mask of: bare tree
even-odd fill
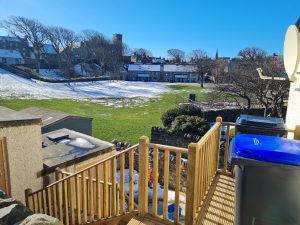
[[[200,75],[201,87],[203,87],[204,81],[204,76],[212,70],[214,64],[213,60],[209,57],[208,53],[202,50],[198,49],[197,50],[193,50],[190,55],[190,62],[194,64],[195,64],[197,71],[199,74]]]
[[[46,37],[49,42],[53,47],[56,53],[57,57],[57,64],[59,69],[63,68],[62,67],[61,56],[60,54],[63,48],[63,42],[62,33],[64,32],[64,28],[63,28],[59,26],[48,26],[50,27],[46,27],[45,32]]]
[[[132,56],[136,57],[136,59],[139,63],[140,62],[144,63],[151,62],[151,58],[152,54],[149,50],[142,48],[137,48],[132,51]]]
[[[285,77],[283,62],[279,57],[267,56],[267,53],[263,49],[253,48],[248,48],[242,49],[239,53],[240,58],[235,60],[235,67],[230,71],[224,75],[224,79],[228,82],[217,84],[217,95],[236,100],[243,107],[245,106],[241,103],[244,101],[247,103],[245,108],[249,109],[253,107],[253,105],[263,105],[269,113],[269,115],[276,116],[283,116],[284,108],[284,98],[288,95],[289,83],[287,80],[277,80],[273,79],[267,80],[261,80],[256,70],[258,67],[262,68],[265,73],[270,75],[273,77]]]
[[[36,69],[39,73],[41,56],[41,51],[46,40],[45,29],[43,25],[39,22],[33,19],[29,19],[24,17],[15,16],[11,16],[8,20],[3,20],[1,23],[1,27],[5,28],[8,32],[9,33],[21,39],[21,38],[25,38],[26,40],[33,49],[33,53],[35,57],[36,63]]]
[[[103,76],[106,71],[110,71],[112,72],[114,66],[113,64],[118,60],[116,55],[121,54],[122,54],[122,50],[118,49],[118,54],[117,53],[116,46],[113,45],[112,42],[99,32],[91,30],[86,30],[84,31],[83,32],[83,38],[82,47],[86,49],[87,50],[85,50],[88,61],[92,62],[96,62],[100,67],[101,71],[101,76],[102,74]]]
[[[60,29],[61,46],[63,50],[62,54],[64,58],[66,63],[66,67],[64,68],[64,72],[69,78],[69,80],[72,76],[73,72],[73,52],[72,54],[73,49],[77,44],[78,46],[79,37],[74,31],[69,29],[63,28]]]
[[[168,50],[167,51],[168,55],[169,55],[174,63],[182,63],[185,59],[185,52],[179,49],[170,49]]]

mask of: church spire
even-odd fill
[[[215,59],[218,59],[218,47],[216,51]]]

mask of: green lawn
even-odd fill
[[[8,100],[0,100],[0,105],[8,107],[17,110],[29,107],[43,107],[63,111],[82,116],[85,116],[94,118],[93,123],[93,136],[94,136],[103,140],[110,141],[114,139],[121,141],[132,143],[137,143],[139,137],[143,135],[150,136],[151,126],[161,126],[160,118],[163,112],[171,108],[175,107],[176,95],[187,97],[189,93],[196,93],[198,101],[201,100],[205,100],[206,94],[202,93],[198,85],[197,86],[187,85],[171,85],[170,88],[174,91],[161,95],[161,97],[152,99],[145,105],[140,107],[130,108],[129,107],[115,108],[98,104],[78,101],[57,99],[47,100],[22,100],[18,99]],[[132,99],[129,101],[134,101],[137,99]]]

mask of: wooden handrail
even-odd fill
[[[222,118],[218,117],[213,127],[196,143],[191,143],[188,148],[187,177],[186,207],[185,224],[193,225],[197,215],[200,209],[212,182],[218,170],[219,153],[220,143],[220,139],[222,123]]]
[[[134,169],[134,153],[138,144],[98,162],[88,167],[73,174],[61,171],[56,171],[56,177],[58,180],[42,189],[34,192],[26,189],[26,202],[28,207],[35,213],[44,213],[57,218],[67,225],[72,225],[97,221],[131,212],[136,211],[136,204],[134,204],[134,193],[133,189]],[[125,155],[129,154],[129,175],[131,187],[129,193],[125,193]],[[116,173],[117,175],[117,159],[120,160],[120,181],[117,183]],[[128,199],[131,207],[125,208],[125,199]],[[100,177],[100,170],[102,170],[101,175],[103,172],[103,178]],[[68,176],[62,177],[63,174]]]
[[[100,161],[79,171],[77,172],[76,172],[70,176],[63,178],[60,180],[54,182],[46,186],[45,188],[49,188],[71,177],[75,177],[75,176],[84,172],[94,167],[112,159],[117,157],[130,151],[138,147],[139,145],[140,144],[136,144],[122,151]],[[44,189],[44,188],[41,189],[32,193],[33,194],[34,194]]]
[[[150,148],[154,148],[156,147],[161,150],[166,150],[175,152],[188,153],[188,149],[187,148],[183,148],[172,146],[170,146],[159,144],[150,143],[149,146]]]

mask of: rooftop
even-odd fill
[[[75,115],[70,114],[68,113],[55,110],[48,109],[44,108],[30,107],[31,108],[27,108],[20,111],[21,112],[29,114],[33,116],[37,116],[41,118],[42,118],[42,122],[44,127],[48,125],[64,119],[69,117],[73,117],[84,118],[92,120],[92,118],[87,117],[83,117]]]
[[[20,38],[13,36],[0,36],[0,41],[8,41],[19,42],[22,40]]]
[[[42,53],[49,54],[56,54],[56,52],[53,46],[54,45],[48,44],[44,44],[42,49]]]
[[[114,145],[108,142],[80,133],[71,130],[65,129],[62,129],[51,132],[42,135],[43,147],[43,152],[44,168],[48,171],[53,169],[61,165],[70,165],[87,159],[113,150]]]
[[[156,72],[160,71],[160,65],[153,65],[149,64],[151,65],[143,64],[129,64],[128,71],[147,71]]]
[[[21,59],[23,58],[20,52],[15,50],[1,49],[0,50],[0,57],[5,58],[12,58]]]
[[[32,121],[40,122],[41,121],[41,117],[34,115],[29,114],[24,112],[20,112],[1,106],[0,107],[0,121],[1,125],[3,123],[15,122]]]

